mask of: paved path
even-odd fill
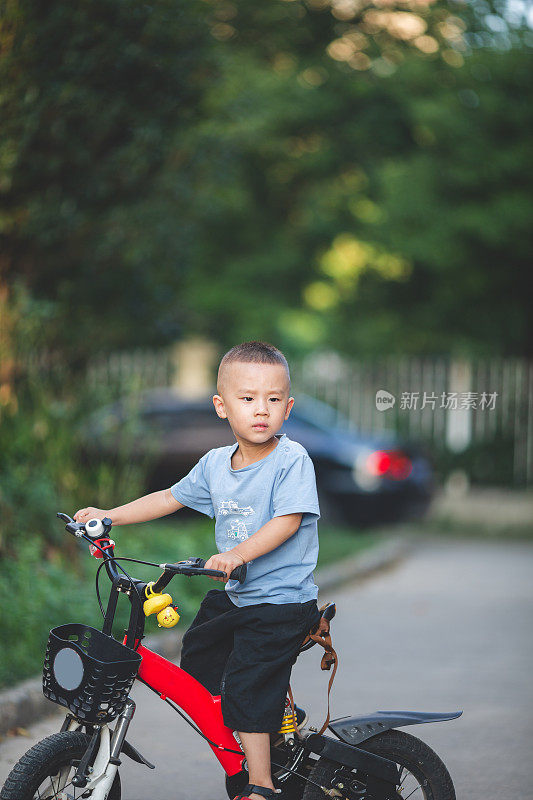
[[[423,544],[401,566],[357,585],[349,585],[319,598],[337,601],[338,613],[334,623],[334,642],[341,658],[332,701],[332,716],[386,709],[447,711],[463,707],[465,716],[453,722],[406,728],[434,747],[451,771],[459,800],[533,800],[533,771],[531,753],[533,707],[531,687],[533,656],[532,629],[533,607],[533,546],[528,544],[434,541]],[[136,689],[138,708],[130,740],[158,766],[155,773],[128,761],[123,773],[124,800],[189,800],[193,791],[198,800],[225,799],[221,770],[204,743],[166,706],[142,686]],[[325,713],[323,702],[328,673],[319,671],[320,655],[317,647],[301,657],[293,672],[293,687],[297,703],[308,708],[313,722],[320,723]],[[58,728],[57,718],[39,723],[28,738],[16,737],[0,744],[0,784],[16,759],[37,739]]]

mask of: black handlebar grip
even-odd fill
[[[245,581],[247,573],[247,564],[243,562],[243,564],[234,569],[230,575],[230,579],[235,580],[241,583]]]
[[[242,583],[245,581],[247,572],[247,565],[244,563],[233,570],[229,577],[233,580],[236,580]],[[199,558],[195,560],[199,567],[204,568],[206,563],[204,559]]]

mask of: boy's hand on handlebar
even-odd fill
[[[233,570],[243,564],[243,559],[238,555],[230,551],[223,553],[218,553],[209,558],[205,564],[204,569],[210,569],[222,571],[226,573],[226,578],[221,577],[209,576],[211,579],[224,582],[224,583],[228,581],[229,577]]]
[[[87,507],[81,509],[76,512],[74,516],[74,520],[79,523],[85,523],[92,519],[96,518],[101,520],[110,514],[108,511],[100,509],[93,507]]]

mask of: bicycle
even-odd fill
[[[96,592],[104,620],[101,631],[83,624],[71,623],[51,629],[43,668],[43,692],[50,700],[69,709],[60,731],[35,744],[14,766],[0,794],[0,800],[122,800],[119,769],[125,756],[153,770],[154,766],[126,738],[136,706],[129,693],[135,679],[143,683],[182,716],[189,725],[208,743],[225,773],[227,795],[232,799],[249,783],[245,755],[235,732],[224,726],[219,696],[214,696],[187,672],[141,644],[147,615],[156,614],[161,627],[173,627],[179,617],[170,595],[163,592],[175,575],[223,577],[223,572],[206,569],[204,559],[192,558],[176,563],[162,564],[115,556],[115,544],[110,537],[112,524],[109,518],[78,523],[65,513],[58,513],[68,532],[88,542],[91,553],[102,561],[96,573]],[[342,800],[419,800],[456,800],[450,774],[436,753],[420,740],[395,728],[414,724],[450,720],[462,715],[462,711],[443,713],[413,712],[376,712],[368,716],[341,717],[328,723],[329,737],[311,727],[299,727],[293,711],[285,718],[279,734],[271,735],[271,754],[274,784],[288,800],[322,800],[325,796]],[[132,607],[122,643],[111,635],[119,595],[124,593]],[[156,581],[147,583],[131,577],[120,562],[135,562],[163,569]],[[112,584],[105,612],[101,601],[98,579],[103,566]],[[321,610],[328,627],[335,613],[335,604],[329,603]],[[246,564],[235,569],[230,577],[241,582],[246,579]],[[316,643],[306,638],[300,652]]]

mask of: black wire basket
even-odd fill
[[[110,722],[122,711],[142,659],[141,655],[93,627],[76,623],[71,623],[54,628],[50,631],[43,668],[43,693],[50,700],[68,708],[75,717],[90,724]]]

